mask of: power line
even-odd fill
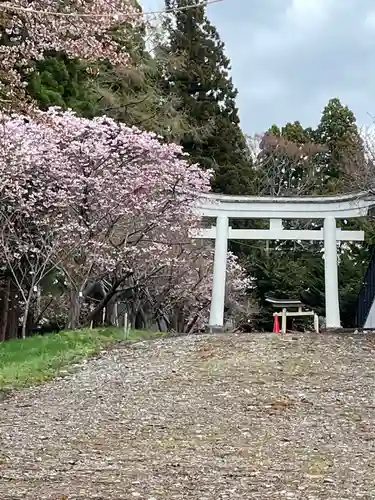
[[[45,15],[59,17],[104,18],[115,18],[121,16],[121,12],[114,13],[110,15],[103,14],[75,13],[62,12],[43,10],[17,6],[6,1],[5,3],[0,3],[0,9],[41,15]],[[208,0],[195,4],[191,4],[184,6],[168,9],[153,11],[147,11],[142,13],[143,16],[148,16],[161,14],[165,14],[188,10],[199,7],[204,7],[224,1],[225,0]]]
[[[143,14],[145,15],[166,14],[180,11],[189,10],[193,8],[200,7],[205,7],[212,4],[218,3],[223,1],[225,0],[206,0],[208,1],[204,1],[197,4],[190,4],[185,6],[168,9],[156,11],[148,11]]]

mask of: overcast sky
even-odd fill
[[[224,0],[208,8],[209,18],[216,26],[226,46],[227,54],[231,59],[233,80],[239,91],[237,102],[240,112],[242,127],[246,133],[264,132],[273,123],[281,125],[289,121],[300,120],[304,126],[316,125],[324,106],[331,97],[338,97],[354,111],[360,125],[371,125],[370,115],[375,115],[375,0]],[[140,0],[146,11],[163,7],[163,0]]]

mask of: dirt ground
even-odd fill
[[[0,499],[5,500],[57,500],[188,499],[205,500],[234,499],[375,500],[375,341],[374,337],[341,335],[324,336],[308,335],[279,337],[271,334],[234,335],[216,335],[165,339],[120,346],[87,363],[74,374],[19,393],[0,403]]]

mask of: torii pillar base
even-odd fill
[[[205,332],[211,334],[223,333],[225,330],[223,326],[217,326],[207,325],[205,329]]]

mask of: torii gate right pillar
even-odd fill
[[[325,299],[326,321],[326,328],[332,329],[341,327],[340,315],[339,298],[338,273],[337,248],[336,231],[336,218],[329,216],[324,219],[324,227],[323,231],[324,237],[324,256],[325,278]]]

